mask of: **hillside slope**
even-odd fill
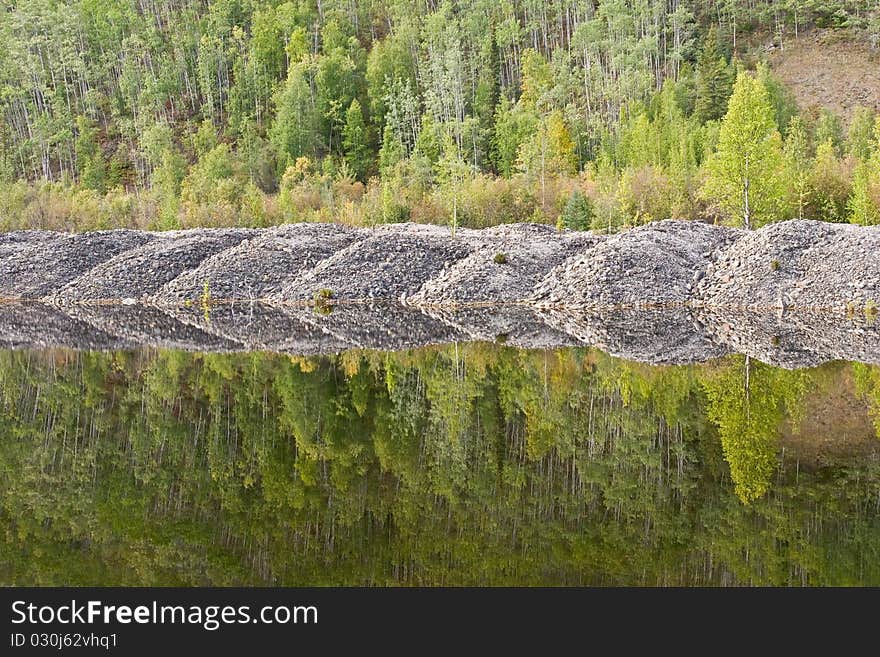
[[[848,33],[837,30],[815,30],[785,42],[783,49],[776,48],[769,60],[772,70],[792,92],[802,110],[814,108],[828,108],[847,122],[858,105],[880,110],[880,50],[872,49],[868,43]]]

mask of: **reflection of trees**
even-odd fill
[[[880,438],[880,366],[861,364],[853,364],[853,371],[857,391],[870,405],[871,413],[878,438]]]
[[[752,364],[746,389],[741,359],[710,367],[647,367],[580,350],[529,352],[483,345],[464,345],[399,353],[351,352],[338,357],[306,359],[264,354],[204,355],[165,351],[132,354],[0,352],[0,583],[236,584],[445,583],[466,584],[835,583],[855,580],[880,583],[880,559],[865,558],[880,547],[876,506],[880,477],[870,469],[801,476],[798,487],[783,480],[745,506],[729,493],[716,434],[720,433],[736,484],[749,459],[747,448],[725,438],[725,427],[773,427],[799,396],[804,376]]]
[[[777,466],[778,433],[780,424],[785,417],[797,414],[802,396],[806,389],[806,374],[796,371],[787,371],[752,362],[749,357],[736,357],[703,381],[709,402],[707,415],[718,427],[723,452],[729,466],[736,493],[743,502],[750,503],[766,494]]]

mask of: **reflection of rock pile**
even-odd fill
[[[145,345],[204,351],[273,351],[304,355],[339,352],[351,348],[394,350],[451,342],[484,341],[525,348],[548,348],[568,346],[595,346],[618,357],[657,364],[699,362],[737,351],[785,368],[807,367],[838,359],[880,364],[880,325],[860,317],[850,318],[793,311],[780,317],[772,313],[685,307],[572,311],[553,308],[537,311],[523,305],[421,309],[397,303],[341,304],[327,309],[297,305],[276,306],[253,302],[215,305],[206,311],[198,306],[110,305],[51,305],[35,302],[0,303],[0,348],[63,346],[81,349],[127,349]]]
[[[752,356],[762,361],[787,368],[800,368],[831,360],[845,360],[880,364],[880,322],[863,314],[853,314],[850,318],[811,311],[792,311],[783,313],[725,308],[698,308],[691,310],[698,322],[698,330],[715,343],[727,345],[731,351]]]
[[[508,225],[479,231],[407,224],[361,229],[319,224],[297,224],[262,230],[206,229],[160,233],[109,231],[78,235],[32,231],[0,235],[0,300],[0,346],[66,345],[83,348],[123,348],[145,344],[209,350],[265,349],[296,353],[326,353],[353,347],[393,349],[453,341],[482,340],[536,348],[576,344],[596,345],[616,355],[653,362],[689,362],[737,351],[793,368],[840,357],[868,362],[880,361],[880,334],[874,320],[880,296],[880,230],[803,221],[783,222],[752,232],[667,220],[608,237],[531,225]]]
[[[685,307],[674,308],[610,309],[600,312],[590,310],[574,313],[566,310],[548,309],[543,314],[548,323],[564,333],[575,337],[579,343],[598,347],[605,352],[631,360],[661,364],[673,364],[707,360],[725,355],[731,351],[724,342],[713,342],[704,331],[698,329],[689,309]]]

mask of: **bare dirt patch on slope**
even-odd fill
[[[785,41],[782,48],[776,47],[769,59],[770,68],[792,92],[802,110],[825,108],[833,111],[848,123],[856,107],[860,105],[880,111],[880,50],[872,49],[865,38],[856,33],[847,31],[816,29]]]

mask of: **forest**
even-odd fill
[[[615,359],[588,348],[528,352],[500,345],[474,343],[400,352],[349,351],[336,356],[304,357],[265,353],[207,354],[151,350],[134,352],[0,351],[0,580],[12,585],[450,585],[454,584],[627,585],[843,585],[880,583],[880,463],[869,423],[866,452],[841,435],[823,461],[809,466],[805,441],[780,449],[785,426],[808,413],[810,391],[850,389],[880,430],[880,367],[843,363],[796,371],[780,370],[736,356],[700,365],[652,367]]]
[[[575,229],[612,230],[670,217],[756,226],[781,219],[802,218],[863,224],[880,224],[880,128],[875,107],[855,107],[848,118],[818,107],[802,108],[766,64],[767,44],[779,50],[802,34],[822,29],[878,49],[880,10],[874,0],[4,0],[0,27],[0,229],[45,228],[76,230],[122,227],[165,229],[199,226],[263,226],[296,221],[335,221],[363,225],[406,220],[481,226],[513,221],[535,221]]]

